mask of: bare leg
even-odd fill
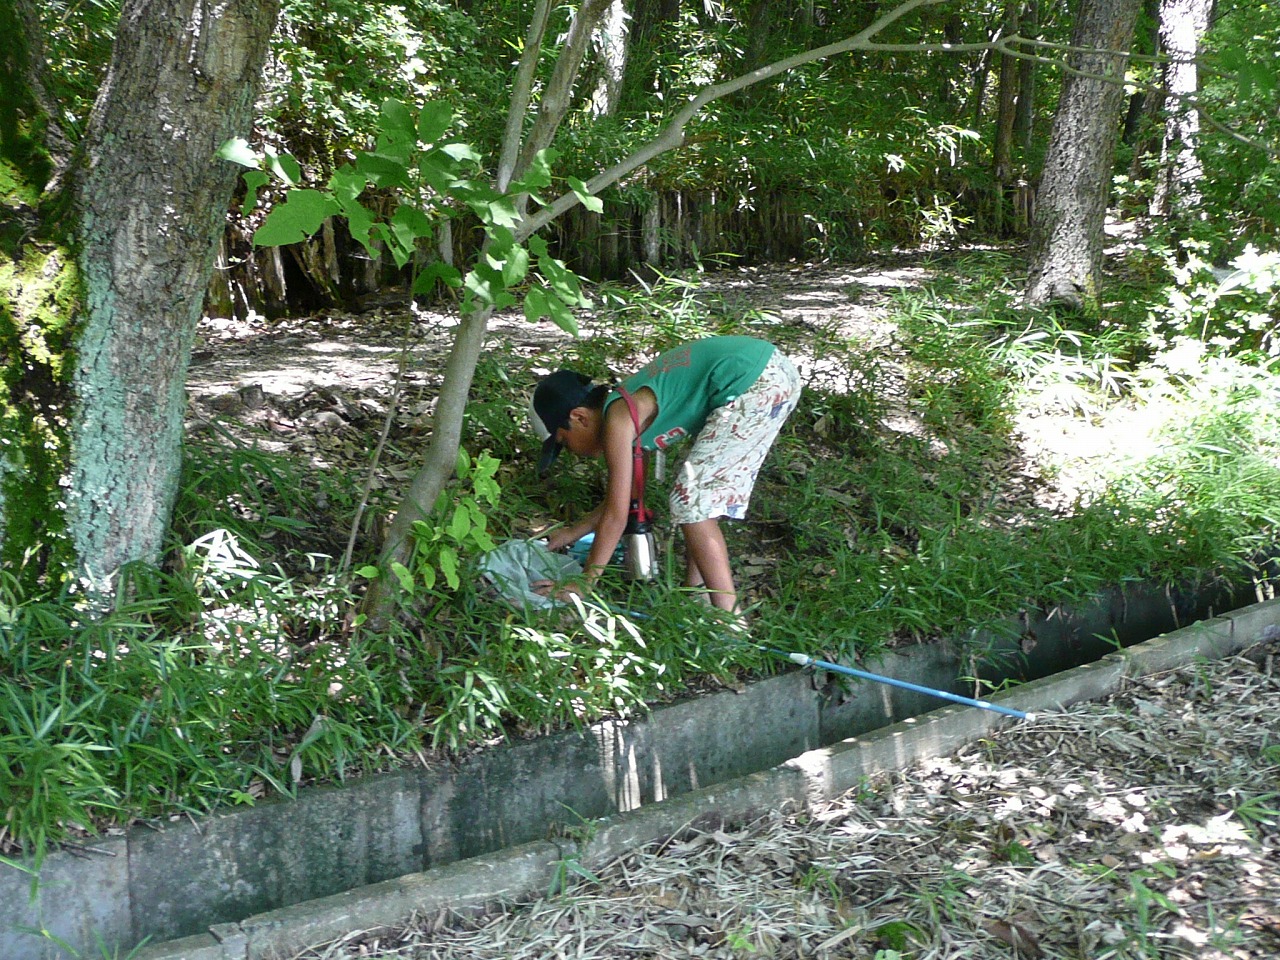
[[[692,587],[706,586],[711,604],[719,608],[734,613],[738,612],[737,597],[726,545],[718,520],[711,519],[682,525],[686,545],[687,561],[686,584]]]
[[[711,601],[704,587],[704,579],[686,544],[686,574],[684,585],[692,594],[695,599],[704,604],[710,605]]]

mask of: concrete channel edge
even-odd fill
[[[796,757],[778,766],[587,823],[555,840],[538,841],[252,916],[238,923],[216,924],[206,933],[141,948],[132,955],[137,960],[276,960],[356,931],[390,926],[417,912],[483,910],[488,904],[537,896],[550,890],[570,860],[595,869],[629,850],[676,835],[685,829],[746,820],[789,805],[798,810],[811,809],[858,786],[866,778],[951,752],[1015,722],[1007,717],[963,706],[949,706]],[[1075,703],[1099,699],[1118,691],[1124,681],[1173,669],[1200,660],[1222,659],[1280,636],[1280,600],[1272,600],[1213,617],[1110,654],[1100,660],[1027,683],[990,698],[993,702],[1040,714],[1065,710]]]

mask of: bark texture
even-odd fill
[[[1072,46],[1079,51],[1071,54],[1036,200],[1027,301],[1033,304],[1061,303],[1090,310],[1096,308],[1102,266],[1105,217],[1124,91],[1123,78],[1141,0],[1082,0],[1073,32]]]
[[[611,116],[617,111],[620,101],[628,51],[630,21],[626,13],[623,0],[612,0],[597,29],[594,38],[599,66],[599,72],[591,99],[592,115],[597,116]]]
[[[72,432],[72,467],[68,506],[71,533],[83,575],[96,579],[110,576],[125,562],[158,558],[177,491],[186,374],[192,341],[238,168],[213,156],[223,140],[249,132],[258,81],[276,19],[278,0],[125,0],[112,61],[86,134],[83,165],[74,173],[73,206],[79,222],[79,261],[86,294],[73,384],[77,400]]]
[[[70,150],[47,92],[38,12],[32,0],[0,3],[0,34],[6,41],[0,48],[0,569],[24,581],[35,578],[56,552],[65,563],[62,535],[59,480],[65,471],[66,430],[61,415],[67,387],[62,371],[63,329],[78,300],[77,276],[60,218],[47,211],[46,195],[67,165]]]
[[[1153,215],[1182,219],[1200,203],[1199,187],[1203,172],[1197,151],[1200,124],[1199,115],[1191,98],[1198,92],[1198,74],[1196,60],[1202,40],[1208,28],[1213,0],[1161,0],[1159,11],[1159,33],[1162,49],[1168,59],[1163,68],[1167,109],[1159,172],[1152,207]]]

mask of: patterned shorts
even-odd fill
[[[738,519],[746,514],[753,487],[764,458],[786,419],[797,405],[803,383],[794,365],[781,352],[775,351],[753,386],[730,403],[711,412],[702,430],[698,433],[678,471],[669,499],[672,523],[685,524],[723,517]]]

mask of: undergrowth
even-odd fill
[[[595,463],[564,463],[548,486],[534,480],[523,393],[549,359],[528,360],[500,345],[480,367],[466,424],[470,470],[495,458],[482,531],[458,528],[455,579],[419,577],[412,600],[384,633],[360,626],[358,577],[338,566],[362,478],[332,473],[207,432],[190,439],[174,549],[166,569],[130,568],[116,609],[91,617],[75,593],[27,596],[12,573],[0,574],[0,853],[40,854],[50,845],[115,824],[243,804],[402,763],[428,749],[461,750],[516,733],[537,733],[641,711],[655,702],[774,670],[785,665],[748,644],[726,640],[723,625],[674,581],[680,564],[671,548],[656,588],[605,582],[600,603],[531,614],[494,601],[475,573],[481,543],[529,534],[534,523],[566,519],[599,497],[603,477]],[[894,349],[861,343],[836,327],[803,330],[705,298],[691,281],[666,277],[645,288],[601,292],[600,336],[582,338],[553,360],[603,377],[625,373],[648,351],[711,333],[754,332],[814,361],[805,395],[766,463],[747,524],[729,526],[736,562],[752,566],[753,641],[812,654],[865,658],[905,640],[971,636],[997,629],[1017,610],[1083,602],[1103,589],[1137,578],[1172,584],[1249,579],[1254,561],[1272,549],[1280,510],[1280,389],[1266,362],[1240,362],[1203,340],[1154,342],[1144,313],[1121,310],[1088,330],[1018,308],[1013,295],[1017,264],[995,252],[950,260],[935,288],[901,296],[893,303]],[[1020,452],[1020,417],[1055,412],[1093,423],[1119,410],[1162,414],[1149,442],[1117,448],[1067,502],[1047,500],[1053,466],[1027,462]],[[458,525],[455,506],[472,493],[461,483],[433,529],[442,537]],[[372,556],[377,530],[362,529],[356,556]],[[883,388],[897,365],[904,389],[892,396]],[[657,484],[649,499],[663,521],[664,499]]]

